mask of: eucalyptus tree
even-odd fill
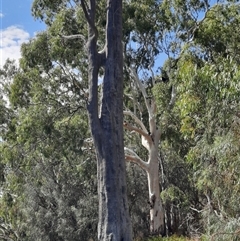
[[[89,136],[86,111],[78,111],[82,104],[82,100],[78,94],[72,95],[75,89],[68,86],[66,79],[66,73],[60,68],[56,66],[52,72],[41,74],[37,66],[31,68],[31,71],[25,72],[15,66],[8,61],[1,73],[1,83],[5,90],[4,98],[8,101],[3,110],[4,115],[1,124],[4,128],[1,134],[2,140],[0,144],[1,152],[0,158],[1,168],[1,194],[0,203],[1,237],[7,240],[79,240],[79,236],[89,239],[97,237],[97,187],[95,159],[90,146],[83,142]],[[33,42],[23,46],[24,51],[28,51]],[[65,95],[66,89],[70,94]],[[40,40],[44,39],[41,34]]]
[[[220,97],[218,109],[208,113],[217,123],[216,112],[231,104],[238,109],[233,95],[237,95],[237,84],[235,80],[227,89],[223,80],[229,74],[235,73],[233,79],[237,79],[238,74],[236,65],[239,61],[238,50],[238,34],[232,34],[234,42],[229,36],[238,25],[238,8],[233,4],[219,4],[212,6],[211,1],[154,1],[140,0],[124,1],[122,9],[122,1],[97,1],[35,0],[32,8],[34,16],[43,20],[47,26],[47,30],[39,34],[27,44],[23,44],[19,71],[15,75],[10,91],[10,101],[13,108],[9,113],[1,101],[2,110],[10,114],[1,119],[1,128],[8,126],[7,133],[3,132],[5,154],[1,153],[1,157],[4,163],[4,174],[14,169],[14,179],[8,179],[19,198],[23,189],[28,190],[31,200],[24,199],[30,206],[24,210],[29,213],[34,209],[41,219],[37,224],[37,216],[31,216],[34,232],[47,239],[76,239],[81,234],[89,239],[93,236],[83,233],[85,223],[94,232],[95,222],[86,213],[82,216],[77,209],[86,208],[94,218],[95,203],[90,201],[90,206],[65,197],[76,190],[79,194],[78,198],[85,200],[90,199],[94,184],[87,186],[87,182],[94,178],[86,173],[89,166],[84,160],[88,158],[84,151],[91,152],[91,148],[84,149],[83,140],[86,136],[86,126],[83,108],[87,106],[89,121],[97,155],[99,198],[99,240],[131,240],[130,225],[127,208],[124,155],[123,148],[123,51],[127,71],[131,69],[131,75],[142,94],[141,99],[133,98],[134,103],[126,104],[125,115],[133,117],[134,122],[126,117],[125,127],[140,134],[143,138],[143,143],[147,150],[134,153],[130,148],[126,150],[126,159],[138,162],[148,174],[149,186],[149,198],[152,231],[163,230],[163,211],[160,200],[160,194],[165,204],[165,222],[170,230],[171,226],[182,227],[192,208],[196,211],[208,197],[216,203],[220,196],[219,192],[207,197],[201,185],[201,180],[207,180],[204,170],[199,173],[196,167],[194,175],[197,179],[188,178],[194,174],[188,169],[197,159],[204,164],[209,152],[214,152],[212,145],[201,158],[197,155],[202,146],[200,140],[209,140],[209,132],[218,130],[212,121],[206,121],[205,107],[217,102],[213,97],[214,90],[212,86],[209,103],[205,99],[204,90],[209,88],[207,79],[211,79],[214,86],[218,75],[221,82],[217,84],[229,98],[226,103]],[[167,68],[161,69],[156,59],[164,52],[169,57]],[[209,129],[196,127],[192,115],[196,116],[202,125],[211,123]],[[234,118],[236,129],[231,126],[229,133],[237,137],[237,111]],[[225,202],[220,202],[220,209],[216,210],[218,215],[225,213]],[[143,162],[138,156],[149,155],[152,164]],[[44,236],[40,228],[45,216],[47,221]],[[169,78],[169,83],[155,83],[160,79],[160,69],[163,79]],[[67,175],[74,175],[74,183],[68,185]],[[231,199],[233,203],[238,191],[236,183]],[[8,206],[9,210],[19,210],[18,202],[13,203],[17,205]],[[237,160],[230,171],[236,176]],[[32,172],[29,164],[36,164],[37,169]],[[200,194],[191,189],[193,181]],[[202,79],[200,88],[193,80]],[[226,188],[230,194],[231,182],[227,182]],[[225,155],[221,163],[229,164]],[[80,191],[91,187],[86,195]],[[223,141],[224,135],[213,135]],[[33,200],[38,200],[39,207],[33,205]],[[65,198],[67,207],[65,214],[63,202]],[[227,70],[220,74],[215,68]],[[75,221],[91,219],[89,223]],[[231,145],[237,148],[236,142],[231,140]],[[131,147],[140,146],[136,141]],[[145,88],[146,82],[150,83],[150,87]],[[126,70],[126,80],[130,78]],[[17,183],[23,183],[16,189]],[[124,19],[122,28],[122,11]],[[134,127],[139,123],[140,129]],[[228,123],[233,119],[226,118]],[[42,170],[45,175],[39,176]],[[159,159],[161,167],[159,175]],[[18,159],[19,163],[11,162]],[[34,180],[34,186],[29,184]],[[57,190],[63,190],[62,195]],[[210,185],[209,190],[215,189]],[[76,181],[78,177],[81,185]],[[67,187],[73,189],[68,192]],[[228,214],[234,209],[230,208]]]
[[[46,36],[49,43],[46,55],[39,62],[36,56],[30,61],[35,61],[47,69],[56,61],[68,62],[70,66],[74,66],[79,72],[83,66],[79,66],[81,60],[88,69],[87,73],[88,77],[88,87],[86,104],[89,115],[89,122],[94,144],[96,149],[98,172],[99,214],[98,237],[99,240],[131,240],[131,225],[128,210],[128,205],[126,193],[125,166],[123,144],[123,61],[122,34],[122,1],[106,1],[106,6],[103,2],[97,3],[93,0],[87,3],[84,1],[58,1],[56,2],[35,0],[33,4],[33,12],[36,17],[42,18],[49,27],[48,34],[56,36]],[[100,69],[103,78],[102,91],[102,97],[100,102],[98,96],[98,83],[100,76]],[[63,45],[59,48],[63,56],[58,51],[59,45],[59,41],[75,46],[66,50]],[[105,30],[101,29],[98,32],[98,25],[99,21],[103,21],[102,26],[106,25]],[[104,18],[99,18],[100,14],[103,8],[106,15]],[[84,35],[87,40],[85,44],[81,42]],[[86,53],[82,54],[86,44]],[[97,44],[100,40],[100,46]],[[99,37],[100,33],[104,34]],[[88,58],[80,58],[84,56]],[[86,73],[86,69],[82,71]]]
[[[160,131],[157,126],[156,119],[156,104],[152,99],[152,102],[149,101],[146,91],[143,85],[139,79],[135,71],[132,68],[132,75],[136,82],[136,84],[139,88],[143,95],[149,118],[149,131],[146,127],[137,114],[129,110],[124,111],[124,114],[131,117],[135,123],[133,126],[127,119],[124,123],[124,127],[130,131],[136,133],[140,135],[142,140],[142,145],[147,149],[148,153],[148,162],[143,161],[137,154],[136,152],[129,148],[125,147],[125,156],[126,160],[137,164],[146,172],[148,180],[149,199],[150,211],[150,230],[152,234],[164,234],[164,211],[160,197],[160,187],[159,164],[159,155],[158,148],[160,137]],[[140,110],[140,114],[142,114],[141,109]]]
[[[198,59],[196,64],[200,66],[206,61],[216,61],[219,54],[224,56],[231,55],[237,61],[237,45],[232,43],[238,42],[238,36],[233,35],[235,41],[229,41],[230,33],[228,32],[238,28],[238,5],[227,1],[222,2],[204,1],[164,1],[160,2],[156,1],[151,2],[150,7],[145,1],[141,1],[140,7],[136,7],[139,2],[131,1],[128,9],[128,18],[127,23],[135,25],[134,30],[130,36],[132,41],[126,47],[127,52],[126,56],[127,64],[133,67],[132,77],[137,80],[137,85],[141,85],[144,87],[138,89],[145,91],[144,85],[148,82],[151,86],[145,94],[141,102],[137,98],[131,97],[135,104],[130,104],[131,107],[124,114],[132,117],[134,121],[129,123],[129,118],[125,123],[125,127],[130,130],[139,134],[145,141],[145,145],[150,151],[151,135],[155,136],[156,130],[151,123],[150,118],[161,133],[160,144],[155,145],[161,148],[159,153],[164,153],[167,155],[164,159],[169,161],[164,163],[165,170],[162,169],[162,174],[166,179],[162,196],[167,196],[171,199],[179,200],[181,203],[172,202],[171,208],[166,211],[166,223],[176,223],[172,227],[175,231],[186,222],[185,215],[189,216],[189,218],[195,218],[196,216],[189,206],[194,205],[198,206],[199,202],[196,190],[193,186],[191,178],[187,178],[193,173],[190,170],[185,158],[187,154],[194,142],[183,135],[181,127],[181,116],[178,112],[178,108],[184,109],[184,106],[179,107],[176,101],[183,92],[178,91],[179,79],[178,75],[179,69],[178,61],[187,58],[185,53],[189,51]],[[160,76],[156,77],[156,69],[158,68],[156,58],[165,51],[169,58],[166,66],[162,71],[162,79],[169,80],[167,84],[157,84],[154,89],[154,96],[151,92],[152,85],[154,85],[156,79],[160,80]],[[126,148],[126,159],[139,164],[150,175],[148,169],[148,164],[152,161],[144,162],[140,155],[132,150],[137,148],[132,145],[132,149]],[[137,117],[136,110],[140,111],[144,109],[144,98],[147,108],[147,116],[145,120],[142,114]],[[183,212],[179,209],[178,213],[173,214],[172,207],[182,205],[188,212]],[[150,103],[155,103],[155,99],[158,99],[157,107],[153,116]],[[148,131],[146,127],[148,125],[154,131]],[[176,192],[176,196],[171,197],[172,191]],[[176,159],[179,165],[176,164],[171,158]],[[151,205],[151,189],[149,195]],[[188,71],[192,72],[186,68],[186,76]],[[182,171],[176,169],[180,166]],[[174,165],[175,171],[171,171]],[[167,227],[171,230],[171,224]],[[183,82],[184,84],[184,75],[182,75]],[[158,93],[158,91],[165,92],[167,93]],[[185,105],[188,101],[185,99]],[[147,118],[150,117],[148,123]],[[232,25],[227,23],[232,22]]]
[[[235,62],[231,56],[214,58],[220,63],[205,63],[203,66],[197,67],[192,58],[182,62],[179,71],[179,87],[178,85],[179,97],[176,104],[179,109],[181,124],[180,130],[185,139],[192,143],[185,157],[187,162],[193,167],[193,181],[195,188],[198,192],[198,201],[193,210],[201,214],[203,217],[202,223],[207,235],[211,236],[216,234],[216,240],[232,240],[232,236],[238,230],[239,220],[236,214],[240,211],[237,204],[239,200],[240,189],[237,181],[239,178],[238,165],[239,167],[239,146],[237,141],[239,121],[239,65]],[[189,65],[192,69],[189,73]]]
[[[9,93],[9,86],[10,82],[9,81],[13,76],[16,73],[17,69],[11,61],[7,60],[3,67],[0,71],[0,109],[0,165],[0,223],[0,238],[4,240],[17,240],[19,233],[16,227],[17,222],[13,222],[15,214],[14,215],[13,209],[17,210],[18,209],[15,204],[12,195],[12,191],[9,187],[6,176],[7,164],[4,160],[4,143],[6,135],[8,135],[8,127],[11,123],[12,118],[15,116],[14,111],[10,108],[7,97]],[[8,136],[11,138],[11,135]]]
[[[191,172],[192,178],[188,179],[194,186],[196,195],[195,203],[191,202],[190,209],[197,214],[199,218],[203,217],[199,224],[199,228],[204,228],[208,235],[213,235],[220,240],[233,240],[231,235],[238,236],[235,234],[240,221],[236,217],[237,211],[235,201],[239,199],[234,195],[239,195],[239,190],[236,184],[235,178],[238,178],[236,167],[239,161],[238,155],[234,154],[238,148],[235,141],[236,135],[235,128],[237,125],[239,104],[237,99],[239,94],[238,79],[239,73],[238,62],[239,64],[238,44],[239,40],[232,28],[237,29],[239,20],[239,4],[228,2],[220,2],[208,8],[203,19],[198,25],[190,42],[188,42],[181,54],[181,58],[179,58],[174,70],[175,85],[177,90],[177,98],[172,112],[179,122],[178,127],[180,139],[188,145],[183,145],[185,162],[193,168]],[[231,181],[227,178],[229,171],[231,174]],[[219,232],[220,229],[224,229],[224,232]],[[201,227],[200,223],[205,224]],[[227,201],[225,197],[229,197]]]
[[[239,148],[236,142],[236,129],[238,121],[239,103],[238,99],[239,93],[239,58],[238,49],[239,37],[233,29],[238,29],[239,25],[239,5],[232,3],[215,5],[208,13],[207,17],[199,29],[195,43],[198,47],[198,51],[194,53],[190,50],[190,55],[186,56],[179,66],[179,91],[181,94],[178,102],[182,121],[181,131],[194,144],[186,156],[188,161],[193,165],[193,169],[196,175],[195,184],[200,193],[199,197],[204,204],[205,211],[203,211],[205,219],[204,226],[209,236],[215,233],[220,233],[219,230],[224,230],[222,234],[216,235],[216,239],[223,240],[231,240],[239,224],[236,213],[239,212],[235,202],[238,200],[239,193],[239,189],[234,180],[238,179],[238,172],[236,166],[239,166],[239,158],[236,152]],[[190,72],[189,66],[195,67]],[[181,82],[184,77],[184,88]],[[185,92],[187,87],[188,93]],[[229,233],[224,236],[224,233]]]
[[[167,220],[169,213],[165,214],[160,195],[162,190],[166,188],[166,174],[164,168],[163,161],[160,157],[161,150],[160,143],[161,141],[162,123],[159,123],[159,113],[167,112],[174,105],[176,97],[175,85],[172,86],[168,105],[162,106],[157,110],[155,97],[152,92],[153,86],[158,82],[171,79],[171,83],[173,83],[173,71],[171,65],[168,71],[163,71],[162,67],[157,65],[157,59],[165,52],[172,61],[174,66],[181,54],[182,43],[189,41],[193,34],[193,30],[198,26],[199,22],[197,15],[205,11],[207,12],[209,7],[206,1],[198,1],[194,2],[182,1],[142,1],[139,6],[139,1],[130,1],[126,11],[127,16],[126,23],[126,31],[131,25],[133,30],[130,36],[131,41],[126,43],[126,64],[130,70],[130,75],[134,80],[135,89],[141,92],[142,98],[140,102],[133,92],[129,91],[128,95],[130,95],[134,103],[130,105],[124,113],[126,116],[130,116],[133,120],[127,119],[124,124],[125,128],[140,135],[142,144],[147,149],[148,161],[146,162],[139,156],[143,156],[134,151],[135,147],[131,148],[125,147],[125,154],[126,160],[137,163],[147,174],[149,193],[150,217],[150,229],[152,233],[165,233],[165,222],[168,223],[167,228],[169,231],[173,225],[177,227],[173,230],[177,231],[178,222]],[[161,77],[159,70],[162,70]],[[159,172],[159,165],[161,167]]]

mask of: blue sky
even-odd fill
[[[39,21],[34,19],[31,15],[31,7],[33,0],[0,0],[0,66],[2,66],[7,58],[16,59],[17,61],[20,57],[20,45],[24,42],[26,42],[38,32],[44,30],[45,25]]]
[[[45,29],[45,25],[41,22],[39,20],[35,20],[31,14],[31,7],[33,0],[0,0],[0,67],[3,65],[7,58],[19,60],[20,56],[20,47],[23,42],[26,42],[36,34],[36,33]],[[167,59],[165,55],[161,55],[159,60],[162,66],[163,59]],[[216,2],[216,0],[212,0],[211,3],[212,4]]]
[[[4,64],[7,58],[19,60],[20,56],[20,47],[23,42],[27,42],[31,38],[38,32],[45,29],[45,24],[39,21],[40,20],[35,20],[31,14],[31,7],[33,0],[0,0],[0,68]]]

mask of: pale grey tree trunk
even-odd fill
[[[148,179],[149,198],[150,210],[150,230],[152,234],[163,234],[164,232],[164,211],[161,199],[160,198],[160,180],[159,165],[158,144],[159,140],[157,136],[155,135],[156,136],[152,138],[153,143],[150,147],[149,156],[149,170],[147,171]]]
[[[105,241],[132,241],[132,236],[131,225],[128,208],[125,173],[125,164],[123,140],[123,62],[122,35],[122,0],[107,0],[106,42],[104,50],[97,53],[97,30],[94,24],[95,20],[95,0],[89,0],[89,10],[82,0],[82,6],[88,21],[89,29],[88,54],[89,58],[89,101],[88,108],[90,125],[97,156],[98,176],[99,212],[98,235],[98,240]],[[102,87],[102,98],[99,104],[98,101],[98,73],[100,67],[104,67],[104,75]]]
[[[146,128],[138,128],[125,122],[124,125],[126,129],[136,132],[142,135],[142,144],[148,151],[148,161],[146,162],[144,161],[133,151],[131,149],[125,148],[125,157],[127,161],[133,162],[139,165],[142,169],[146,171],[147,175],[148,183],[149,198],[150,212],[150,230],[152,234],[164,234],[164,228],[165,230],[164,221],[164,214],[165,216],[164,210],[160,196],[160,184],[159,161],[159,154],[158,147],[160,136],[160,131],[157,129],[154,115],[149,121],[150,129],[149,133]],[[131,115],[135,120],[136,124],[140,123],[136,116],[129,112],[123,112],[127,115]],[[141,126],[143,127],[143,123],[141,122]]]
[[[156,124],[156,106],[155,102],[153,98],[148,98],[146,91],[142,83],[139,79],[135,70],[131,68],[131,75],[134,79],[144,98],[146,107],[148,112],[149,120],[149,131],[145,126],[141,120],[131,111],[124,111],[124,114],[132,117],[136,125],[133,125],[127,122],[124,122],[124,127],[132,132],[140,134],[142,139],[142,145],[147,149],[148,153],[148,162],[144,161],[132,150],[128,148],[125,148],[125,157],[127,161],[133,162],[139,165],[142,169],[146,171],[147,175],[148,183],[149,196],[150,214],[150,230],[152,234],[164,234],[165,229],[164,220],[165,215],[164,210],[160,196],[160,184],[159,161],[159,150],[158,152],[160,137],[160,132]]]

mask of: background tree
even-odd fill
[[[152,51],[150,38],[151,33],[142,27],[141,23],[141,19],[145,19],[141,14],[148,16],[142,0],[141,5],[141,12],[135,11],[130,12],[135,18],[141,28],[142,32],[136,27],[136,31],[131,35],[134,42],[136,42],[138,47],[134,48],[128,47],[129,53],[133,52],[135,56],[145,50],[147,52],[144,56],[148,56],[148,59],[142,57],[134,59],[133,63],[137,65],[141,71],[143,82],[147,83],[148,76],[157,73],[153,71],[153,67],[155,58],[149,57],[149,53],[157,55],[160,51],[165,51],[169,57],[164,68],[161,72],[165,80],[166,75],[170,80],[167,84],[159,83],[154,88],[154,97],[157,99],[159,115],[159,125],[162,133],[161,144],[162,149],[161,154],[164,164],[165,185],[166,189],[162,194],[167,209],[166,214],[166,220],[169,232],[176,231],[180,227],[189,232],[196,232],[197,228],[200,232],[198,220],[201,218],[196,210],[198,210],[201,200],[196,187],[194,187],[194,180],[188,177],[194,175],[190,164],[186,159],[187,154],[195,144],[192,138],[188,139],[182,132],[182,120],[179,114],[179,110],[183,111],[186,104],[193,105],[193,99],[187,98],[180,108],[177,103],[173,106],[169,105],[174,94],[177,98],[185,92],[189,94],[191,87],[186,87],[183,92],[178,91],[180,66],[177,61],[190,59],[194,59],[195,68],[200,68],[207,63],[214,61],[215,65],[223,60],[217,57],[220,53],[224,58],[231,56],[237,61],[237,54],[233,50],[233,45],[227,36],[231,36],[228,31],[233,31],[227,23],[232,21],[236,29],[238,21],[237,19],[238,6],[234,4],[225,2],[216,4],[211,2],[203,1],[187,2],[189,1],[167,1],[157,5],[163,12],[165,18],[164,35],[156,35],[157,29],[160,28],[160,18],[157,19],[155,26],[156,31],[154,37],[158,37],[158,43],[155,47],[155,52]],[[186,63],[184,74],[180,77],[183,84],[186,76],[192,76],[193,72],[189,71],[189,65]],[[191,126],[186,126],[185,130],[191,130]],[[190,225],[189,220],[197,220]],[[186,116],[186,120],[190,121],[191,117]],[[152,14],[154,21],[157,14]],[[238,43],[237,36],[232,36]],[[189,51],[191,52],[191,56],[185,54]],[[200,109],[205,107],[196,105]],[[205,92],[202,90],[203,97]],[[207,87],[203,84],[203,88]],[[144,38],[143,42],[140,41]]]
[[[138,156],[136,152],[129,148],[125,147],[125,156],[126,160],[135,163],[141,167],[146,172],[148,181],[149,198],[150,212],[150,229],[152,234],[164,234],[164,212],[161,199],[160,198],[160,182],[159,163],[159,159],[158,146],[160,138],[160,132],[156,124],[156,106],[155,101],[148,96],[145,88],[138,77],[136,71],[131,68],[131,73],[136,85],[137,85],[143,96],[148,114],[149,123],[149,131],[144,124],[137,115],[136,110],[138,110],[138,115],[142,116],[141,108],[134,108],[135,112],[129,110],[124,112],[125,116],[129,116],[133,119],[134,125],[127,121],[124,122],[124,127],[133,133],[134,132],[141,136],[142,141],[142,145],[147,149],[148,153],[148,162],[144,161]]]
[[[216,198],[218,186],[221,190],[222,195],[229,188],[223,188],[223,183],[215,186],[209,191],[207,183],[216,183],[219,176],[222,181],[225,174],[223,174],[222,163],[225,162],[224,170],[232,171],[232,165],[238,165],[238,158],[227,156],[231,163],[226,164],[224,156],[228,153],[224,144],[235,143],[232,133],[232,124],[236,117],[235,111],[238,111],[238,105],[235,99],[239,94],[236,79],[238,79],[238,54],[231,49],[238,48],[228,38],[231,27],[227,24],[232,21],[233,25],[239,21],[237,15],[239,6],[231,3],[225,4],[220,3],[208,9],[203,20],[198,24],[192,40],[186,44],[176,65],[170,60],[170,66],[174,66],[170,75],[171,85],[174,85],[177,91],[177,97],[175,105],[171,112],[170,119],[168,112],[161,116],[171,126],[165,126],[166,130],[170,130],[177,127],[178,133],[171,141],[171,145],[179,139],[178,145],[182,146],[179,152],[180,156],[189,167],[194,168],[190,171],[190,175],[194,177],[189,179],[190,183],[194,184],[193,192],[188,200],[190,209],[196,213],[188,212],[189,217],[194,217],[198,216],[198,220],[202,216],[203,228],[208,231],[208,235],[214,235],[215,238],[221,240],[231,240],[233,235],[235,235],[239,221],[236,217],[236,211],[233,216],[225,213],[228,217],[222,228],[226,230],[219,235],[215,235],[219,230],[221,225],[219,219],[222,215],[220,210],[222,210],[220,202],[224,200],[224,196]],[[231,185],[231,189],[239,193],[238,188],[236,191],[234,181]],[[156,87],[156,93],[164,88],[160,85]],[[176,125],[172,125],[174,118],[180,122]],[[201,175],[200,179],[196,182],[196,176]],[[231,38],[238,42],[234,34]],[[221,156],[216,157],[216,149]],[[159,100],[163,103],[164,99],[160,96]],[[184,189],[184,194],[190,189]],[[234,153],[234,147],[231,152]],[[208,159],[209,164],[206,163]]]
[[[34,75],[34,71],[38,71],[37,67],[27,75],[20,72],[15,73],[15,79],[9,90],[12,94],[12,101],[9,109],[14,110],[14,114],[8,116],[8,121],[4,121],[5,129],[2,133],[1,154],[1,162],[4,180],[2,187],[1,209],[2,233],[6,239],[10,238],[14,240],[30,240],[34,239],[45,240],[79,240],[79,236],[90,238],[96,238],[97,228],[97,190],[96,167],[95,159],[91,149],[84,141],[89,136],[86,112],[77,113],[82,101],[76,93],[74,99],[72,95],[61,96],[66,90],[68,83],[62,80],[65,74],[59,67],[52,73],[44,77]],[[21,89],[17,88],[17,93],[13,90],[23,81],[28,87],[36,76],[34,84],[31,88],[33,96],[28,96],[28,102],[24,102],[24,97]],[[13,69],[10,65],[8,69]]]

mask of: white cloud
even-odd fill
[[[4,14],[0,12],[0,18],[3,18],[4,16]]]
[[[21,44],[28,41],[30,37],[30,34],[22,29],[22,28],[15,26],[11,26],[5,29],[0,29],[0,67],[4,65],[4,64],[7,58],[12,59],[19,60],[20,56],[21,56],[20,51]]]

